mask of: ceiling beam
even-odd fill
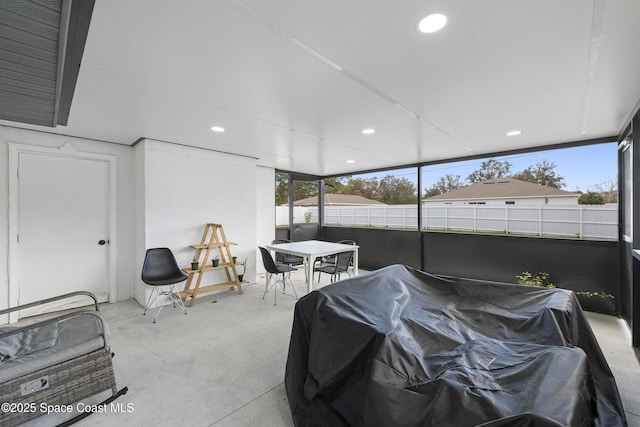
[[[68,122],[71,106],[80,69],[81,62],[89,29],[91,18],[95,3],[95,0],[83,0],[81,1],[72,1],[71,8],[69,15],[68,29],[64,57],[64,64],[62,70],[62,78],[57,109],[57,123],[55,124],[66,126]]]

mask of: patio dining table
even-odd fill
[[[313,291],[313,267],[316,259],[326,256],[336,254],[341,252],[350,251],[354,251],[353,262],[353,274],[358,275],[358,245],[345,244],[314,240],[308,240],[306,241],[301,241],[286,243],[266,245],[265,247],[271,251],[300,256],[305,259],[305,263],[307,286],[307,292]]]

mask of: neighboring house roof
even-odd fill
[[[528,182],[512,178],[496,178],[464,187],[445,193],[424,199],[426,201],[460,200],[473,199],[512,198],[551,197],[579,197],[580,194]]]
[[[357,195],[335,194],[330,194],[326,193],[324,197],[324,202],[325,206],[349,206],[372,205],[384,205],[384,203]],[[311,197],[294,201],[293,206],[318,206],[318,197]]]

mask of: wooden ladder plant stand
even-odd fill
[[[226,237],[222,224],[207,223],[205,227],[200,243],[195,245],[189,245],[196,250],[195,258],[199,263],[199,268],[195,270],[189,267],[182,269],[188,276],[185,288],[179,295],[184,301],[191,296],[190,307],[194,304],[198,294],[228,288],[232,289],[237,286],[239,294],[243,294],[242,283],[248,283],[239,281],[236,267],[231,254],[230,245],[235,245],[238,243],[229,242]],[[224,270],[227,280],[223,282],[202,286],[204,272],[211,270]],[[214,256],[219,256],[219,262],[218,266],[214,267],[211,261]],[[197,277],[194,284],[194,277]]]

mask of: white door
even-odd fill
[[[23,304],[73,291],[82,290],[93,292],[101,302],[108,300],[108,260],[109,164],[103,161],[37,153],[20,152],[18,162],[18,257],[19,303]],[[69,308],[69,301],[62,305],[56,303],[45,310]],[[21,313],[21,317],[43,311],[35,310]],[[83,299],[85,305],[89,300]]]

